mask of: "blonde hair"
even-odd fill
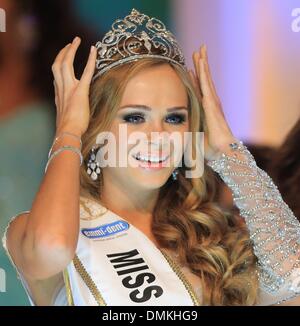
[[[158,200],[153,213],[152,230],[154,235],[161,246],[176,251],[179,255],[179,262],[186,265],[201,279],[204,305],[253,305],[256,301],[258,285],[256,270],[256,260],[246,227],[239,226],[234,216],[222,211],[218,205],[213,201],[215,193],[215,177],[213,171],[205,165],[204,174],[198,178],[184,178],[187,168],[184,164],[179,169],[178,180],[174,182],[169,178],[165,185],[160,189]],[[135,74],[143,69],[167,63],[160,59],[142,59],[110,70],[95,81],[90,90],[90,110],[91,114],[89,127],[82,138],[82,153],[85,161],[87,160],[91,149],[95,144],[95,140],[98,133],[109,130],[111,124],[116,114],[124,90],[129,79]],[[190,117],[190,132],[202,131],[208,132],[203,109],[195,93],[188,73],[175,64],[169,63],[178,74],[185,86],[188,94]],[[102,181],[102,173],[97,181],[93,181],[87,173],[84,163],[80,169],[81,195],[97,201],[100,197]],[[196,152],[194,140],[192,153]]]

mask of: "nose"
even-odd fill
[[[165,131],[164,122],[160,119],[153,119],[149,124],[148,128],[148,132],[155,132],[159,133]]]
[[[146,143],[151,144],[156,145],[160,147],[164,147],[164,144],[168,143],[169,139],[169,134],[165,128],[164,129],[164,124],[160,121],[156,121],[158,122],[153,122],[149,127],[147,131]]]

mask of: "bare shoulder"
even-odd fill
[[[29,212],[22,212],[13,218],[7,230],[6,237],[6,248],[11,259],[16,268],[21,275],[27,286],[27,290],[29,293],[31,298],[35,305],[52,305],[55,297],[59,291],[64,285],[63,273],[61,272],[49,278],[41,280],[36,280],[29,277],[22,273],[22,256],[21,252],[22,239],[24,235],[25,229],[29,216]]]

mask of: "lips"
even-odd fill
[[[170,156],[171,155],[162,154],[161,152],[160,156],[157,152],[156,156],[153,152],[150,156],[148,153],[144,154],[140,153],[139,153],[132,155],[132,157],[139,162],[139,167],[144,169],[147,170],[159,170],[167,166],[167,162]]]

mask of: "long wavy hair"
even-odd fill
[[[200,178],[185,178],[185,172],[188,168],[183,163],[179,170],[178,178],[175,183],[170,177],[160,190],[158,199],[153,213],[152,230],[155,237],[162,248],[166,248],[176,251],[179,255],[179,262],[189,267],[201,279],[204,305],[253,305],[256,301],[258,285],[256,269],[257,260],[246,228],[239,226],[233,215],[222,211],[220,207],[213,200],[215,193],[215,179],[213,171],[206,165],[203,174]],[[143,69],[167,63],[160,59],[148,58],[122,65],[107,72],[93,83],[90,90],[90,124],[82,139],[82,153],[85,161],[87,161],[98,133],[109,130],[118,109],[123,92],[130,78]],[[189,129],[194,135],[198,131],[208,132],[204,112],[193,88],[189,74],[177,65],[169,63],[174,70],[178,73],[187,90],[189,100],[190,124]],[[80,172],[80,179],[81,185],[80,192],[81,196],[99,201],[103,184],[102,175],[94,182],[86,172],[86,167],[83,163]],[[195,153],[195,142],[193,137],[193,145],[192,153]]]

